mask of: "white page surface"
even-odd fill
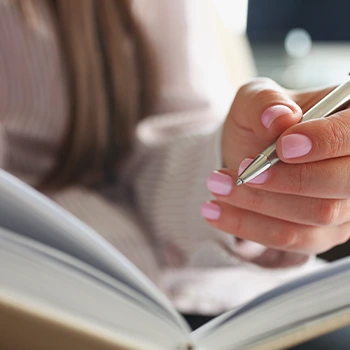
[[[216,349],[230,349],[243,348],[251,342],[256,342],[269,336],[271,337],[290,328],[299,326],[305,322],[328,315],[350,307],[350,258],[329,265],[316,272],[290,282],[260,296],[242,307],[221,316],[219,320],[215,320],[199,329],[191,335],[205,348],[210,348],[216,344]]]
[[[110,281],[111,279],[90,266],[64,254],[48,248],[10,232],[6,232],[0,229],[0,294],[9,295],[22,301],[27,300],[28,304],[63,314],[74,319],[78,322],[83,321],[91,326],[112,333],[119,334],[128,339],[141,341],[156,348],[175,348],[175,344],[186,342],[189,336],[177,328],[168,319],[162,318],[151,310],[147,310],[142,300],[138,300],[124,288],[119,289]]]
[[[115,248],[89,227],[52,201],[18,179],[0,169],[0,226],[8,229],[46,244],[73,256],[93,266],[126,284],[153,300],[155,304],[161,305],[178,326],[184,330],[189,331],[188,326],[169,301],[154,285],[149,279],[145,276]]]

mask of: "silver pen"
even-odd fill
[[[306,112],[300,122],[324,118],[346,107],[350,102],[350,81],[348,81],[333,90]],[[268,169],[279,161],[276,151],[276,142],[274,142],[254,159],[250,165],[237,177],[236,186],[244,184],[250,181]]]

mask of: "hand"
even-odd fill
[[[203,204],[202,213],[210,224],[239,238],[254,241],[270,247],[282,250],[303,253],[320,253],[348,240],[350,236],[350,109],[341,111],[327,118],[298,124],[304,112],[333,89],[299,93],[285,90],[269,79],[257,79],[239,89],[226,120],[223,133],[223,155],[226,168],[213,173],[208,177],[208,187],[217,200]],[[277,152],[281,161],[250,183],[238,187],[234,185],[238,175],[256,155],[278,138]]]

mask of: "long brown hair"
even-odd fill
[[[131,0],[17,0],[22,9],[26,6],[39,7],[44,2],[49,5],[57,30],[68,75],[68,90],[70,98],[70,117],[64,143],[57,157],[56,165],[43,181],[42,188],[56,188],[79,182],[88,184],[92,184],[103,175],[111,177],[131,147],[136,124],[148,111],[156,94],[155,71],[149,45],[131,11]]]

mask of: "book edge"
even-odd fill
[[[37,329],[39,335],[44,333],[43,329],[50,329],[54,333],[64,333],[68,338],[73,336],[80,339],[85,342],[97,344],[99,349],[142,350],[150,350],[155,348],[151,345],[147,346],[140,341],[133,340],[119,333],[110,331],[100,326],[95,325],[82,319],[54,309],[44,306],[18,295],[2,290],[0,293],[0,319],[1,329],[7,329],[9,322],[9,318],[3,319],[5,314],[18,320],[22,319],[26,319],[26,331],[32,327],[34,333]],[[10,332],[0,332],[0,338],[5,334],[9,335]],[[35,328],[35,324],[42,325],[39,327]],[[91,350],[96,348],[95,344]]]
[[[350,309],[345,311],[341,311],[335,314],[303,324],[291,331],[287,331],[279,334],[274,337],[263,340],[251,346],[247,346],[246,349],[253,350],[275,350],[292,347],[303,343],[342,328],[350,324]]]

